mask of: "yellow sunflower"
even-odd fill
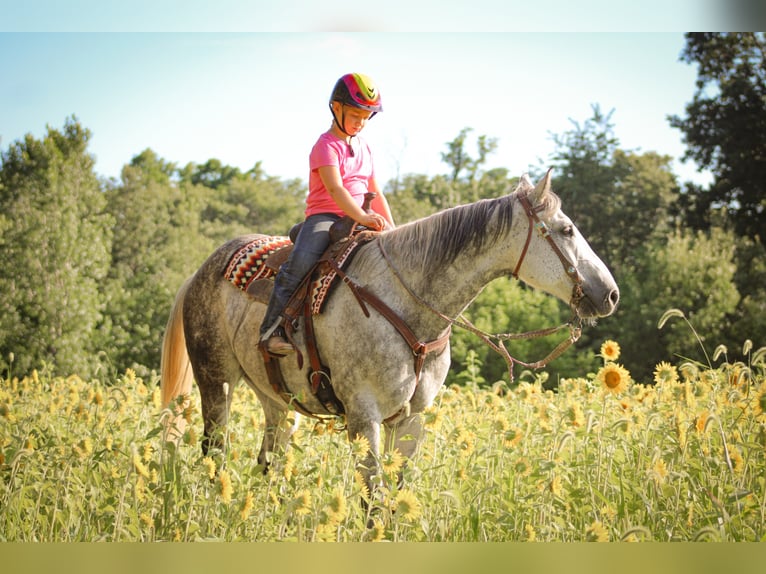
[[[398,449],[386,451],[381,457],[380,464],[385,473],[391,475],[400,471],[403,466],[405,459],[404,457]]]
[[[755,416],[759,416],[766,413],[766,387],[765,387],[757,393],[755,398],[754,411]]]
[[[658,384],[670,384],[678,382],[679,378],[678,372],[675,366],[673,366],[664,361],[656,365],[654,373],[654,381]]]
[[[620,354],[620,347],[618,343],[612,340],[606,340],[601,346],[600,351],[600,355],[605,361],[614,362],[619,358]]]
[[[242,503],[239,513],[240,517],[242,521],[246,521],[250,515],[251,512],[254,506],[254,496],[252,492],[247,492],[245,498]]]
[[[588,542],[609,542],[609,537],[608,532],[603,523],[597,520],[592,523],[586,530],[586,535],[585,540]]]
[[[370,450],[370,442],[365,436],[361,435],[356,435],[356,438],[352,441],[351,445],[352,455],[357,458],[366,457]]]
[[[346,498],[342,488],[338,486],[333,492],[329,502],[325,508],[325,512],[327,516],[328,523],[336,525],[340,523],[346,516],[347,512],[347,507]]]
[[[503,444],[506,448],[510,448],[515,446],[520,443],[522,439],[524,434],[523,430],[517,427],[512,427],[503,432]]]
[[[311,491],[304,489],[299,491],[292,501],[293,512],[297,515],[308,515],[311,511]]]
[[[565,422],[572,426],[578,427],[579,426],[583,426],[585,422],[585,418],[583,410],[580,404],[574,401],[568,401],[564,410],[564,418]]]
[[[599,371],[596,377],[606,391],[613,394],[617,394],[627,389],[630,379],[630,374],[625,368],[618,364],[612,363],[606,363]]]
[[[218,489],[222,502],[227,505],[231,503],[233,491],[233,487],[229,473],[227,470],[221,470],[218,477]]]
[[[403,489],[398,492],[394,501],[394,509],[400,517],[408,521],[413,521],[419,517],[421,513],[421,504],[413,492],[407,489]]]
[[[216,464],[214,460],[210,457],[204,457],[202,460],[202,465],[204,466],[207,475],[210,480],[214,480],[216,473]]]

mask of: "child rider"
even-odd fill
[[[290,298],[305,276],[312,268],[329,245],[329,230],[332,224],[344,215],[348,215],[358,224],[377,231],[395,225],[387,202],[376,182],[371,151],[366,142],[358,136],[368,120],[382,110],[380,94],[372,79],[362,74],[350,73],[343,76],[336,82],[329,104],[334,119],[330,129],[319,137],[310,154],[309,192],[306,200],[305,221],[296,239],[293,251],[276,275],[274,286],[260,332],[260,340],[265,343],[267,351],[274,355],[285,355],[294,351],[281,326],[282,314]],[[367,213],[361,208],[367,191],[378,194],[371,206],[373,213]]]

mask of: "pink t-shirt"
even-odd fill
[[[361,206],[364,200],[364,195],[369,189],[369,183],[374,176],[372,155],[368,144],[358,136],[352,138],[353,156],[345,140],[338,138],[330,132],[325,132],[318,139],[311,151],[309,159],[310,166],[309,185],[309,191],[305,213],[306,217],[320,213],[334,213],[341,216],[345,215],[342,209],[335,203],[322,182],[317,169],[324,166],[334,166],[338,167],[344,186],[350,193],[356,202]]]

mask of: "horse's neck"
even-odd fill
[[[431,275],[427,276],[422,273],[419,262],[403,260],[394,253],[386,253],[387,258],[381,258],[380,262],[385,262],[376,272],[375,289],[382,289],[386,294],[386,299],[391,300],[404,319],[410,322],[413,330],[434,337],[444,329],[446,324],[442,316],[454,319],[466,308],[481,291],[486,284],[497,276],[492,269],[492,258],[488,253],[470,257],[463,253],[446,263]]]

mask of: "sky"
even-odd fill
[[[137,12],[126,12],[123,4],[79,0],[65,3],[40,0],[52,9],[19,9],[19,3],[2,0],[0,29],[0,150],[30,133],[40,139],[48,126],[59,130],[72,114],[92,133],[89,151],[95,156],[98,175],[118,179],[123,166],[147,147],[180,167],[214,158],[247,171],[259,161],[266,175],[307,180],[308,153],[316,138],[331,125],[327,99],[337,78],[348,72],[363,72],[377,81],[385,110],[368,123],[363,134],[372,146],[381,183],[408,173],[435,175],[449,172],[440,155],[463,128],[472,128],[467,151],[475,155],[475,136],[495,137],[499,145],[484,167],[506,167],[512,176],[549,166],[555,147],[553,138],[588,120],[594,104],[609,113],[622,149],[665,154],[674,158],[673,169],[681,181],[707,182],[710,176],[679,160],[685,151],[681,133],[669,126],[667,115],[682,115],[695,90],[696,67],[680,61],[684,40],[677,11],[690,8],[685,0],[671,3],[676,11],[658,22],[673,24],[663,31],[609,31],[611,21],[582,20],[568,31],[561,20],[567,9],[559,9],[549,21],[549,31],[499,31],[492,18],[477,19],[475,10],[451,15],[446,25],[421,32],[390,31],[404,20],[391,13],[355,24],[344,11],[313,17],[305,11],[295,27],[284,25],[293,1],[263,4],[261,12],[245,11],[240,21],[233,10],[205,24],[200,0],[147,2],[137,0]],[[622,11],[622,22],[644,23],[639,14]],[[265,18],[266,26],[251,25],[258,14]],[[361,32],[324,31],[333,26]],[[468,25],[455,32],[462,14]],[[500,11],[506,24],[515,14]],[[478,7],[498,2],[475,0]],[[141,10],[155,10],[140,20]],[[532,20],[534,13],[515,12]],[[594,0],[590,4],[615,5]]]

